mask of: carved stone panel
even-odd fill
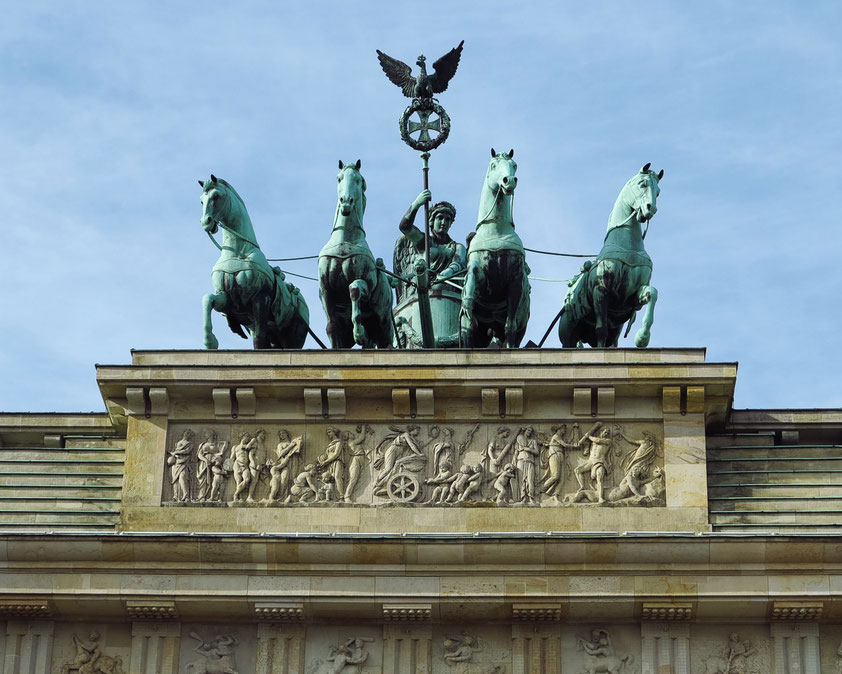
[[[770,633],[768,625],[744,625],[722,626],[691,625],[691,642],[690,642],[692,674],[768,674],[774,671]]]
[[[663,435],[658,424],[636,423],[621,424],[598,420],[584,425],[576,421],[552,424],[371,424],[317,423],[289,425],[246,423],[198,425],[173,424],[168,431],[162,500],[168,505],[321,507],[340,505],[461,507],[475,505],[506,507],[593,507],[664,506]]]
[[[383,641],[382,629],[375,626],[343,626],[339,627],[308,627],[305,655],[305,674],[332,674],[337,671],[343,674],[359,674],[382,671]]]
[[[255,671],[257,647],[256,626],[245,624],[234,625],[222,624],[210,624],[204,625],[186,623],[182,625],[179,657],[180,667],[178,671],[188,674],[214,674],[218,672],[228,672],[232,674],[250,674]]]
[[[69,623],[57,622],[55,628],[52,655],[52,673],[57,674],[129,674],[129,668],[131,648],[131,625],[126,623],[99,624],[89,623]]]

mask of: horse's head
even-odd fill
[[[492,147],[491,152],[491,159],[487,173],[486,180],[486,185],[496,193],[498,190],[507,195],[512,194],[517,185],[517,178],[515,175],[517,169],[517,165],[513,159],[514,151],[513,149],[508,153],[503,152],[497,153]]]
[[[348,217],[355,211],[361,224],[363,214],[365,210],[365,197],[366,183],[360,171],[361,165],[361,160],[357,160],[355,164],[345,164],[340,160],[338,164],[340,169],[337,178],[338,210],[343,217]]]
[[[203,191],[200,199],[203,209],[201,220],[202,227],[208,232],[212,234],[216,233],[218,229],[218,222],[225,221],[230,212],[231,205],[229,193],[224,182],[211,175],[207,181],[198,180]]]
[[[644,222],[652,218],[657,211],[657,198],[660,192],[659,183],[664,174],[663,168],[658,174],[650,170],[650,163],[646,163],[639,172],[628,181],[624,190],[626,201],[631,211],[635,213],[639,222]]]

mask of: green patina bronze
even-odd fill
[[[393,341],[392,296],[391,287],[381,259],[375,259],[367,243],[363,226],[363,219],[366,203],[365,195],[366,183],[360,171],[361,164],[359,160],[354,164],[345,164],[340,160],[337,181],[338,200],[330,239],[320,251],[318,264],[320,296],[327,320],[327,332],[332,348],[350,348],[357,344],[365,348],[391,348]]]
[[[212,330],[211,310],[215,310],[225,315],[232,331],[246,339],[243,328],[252,334],[254,348],[302,348],[308,332],[309,310],[297,287],[285,281],[284,273],[279,268],[270,266],[256,241],[254,230],[243,200],[229,183],[212,175],[209,180],[198,182],[202,188],[201,202],[203,206],[201,225],[211,237],[221,228],[223,241],[219,258],[212,270],[213,293],[205,295],[203,299],[204,323],[204,346],[208,349],[218,349],[218,341]]]
[[[449,232],[456,215],[456,208],[447,201],[438,202],[430,208],[429,271],[426,266],[425,233],[413,224],[420,208],[431,201],[431,191],[424,189],[413,202],[399,224],[402,235],[396,242],[394,254],[394,273],[414,283],[395,283],[398,300],[394,313],[399,330],[399,346],[413,348],[423,346],[423,338],[412,332],[422,333],[424,307],[429,306],[431,326],[430,331],[434,336],[433,347],[458,347],[459,313],[466,261],[466,247],[451,238]]]
[[[476,232],[469,240],[466,278],[461,298],[460,341],[462,347],[477,348],[487,347],[492,339],[508,348],[518,348],[526,330],[530,307],[530,287],[524,249],[513,220],[512,203],[517,181],[515,174],[517,166],[513,159],[514,151],[497,153],[492,147],[490,162],[481,194]]]
[[[559,337],[564,347],[580,346],[585,343],[595,347],[616,347],[624,324],[628,322],[627,335],[637,311],[646,306],[642,326],[635,336],[635,344],[639,347],[648,347],[658,293],[655,288],[649,285],[654,264],[644,249],[645,232],[641,223],[648,223],[657,211],[657,198],[660,192],[659,183],[664,174],[663,169],[656,175],[647,163],[621,190],[610,216],[602,250],[594,262],[586,262],[580,274],[571,280],[560,318]]]

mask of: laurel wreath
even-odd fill
[[[429,99],[414,99],[404,112],[399,121],[399,128],[402,140],[413,149],[425,152],[436,148],[446,141],[450,131],[450,118],[442,107],[437,103]],[[411,115],[420,111],[429,111],[438,115],[441,121],[441,129],[436,138],[432,138],[428,141],[416,140],[409,135],[408,123]]]

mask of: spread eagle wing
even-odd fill
[[[411,68],[407,64],[388,55],[377,49],[378,59],[384,72],[390,81],[399,87],[405,96],[411,98],[414,96],[416,79],[411,75]]]
[[[435,73],[429,77],[429,82],[434,93],[442,93],[447,89],[449,82],[455,74],[459,64],[464,43],[463,39],[458,46],[434,62],[433,66]]]

